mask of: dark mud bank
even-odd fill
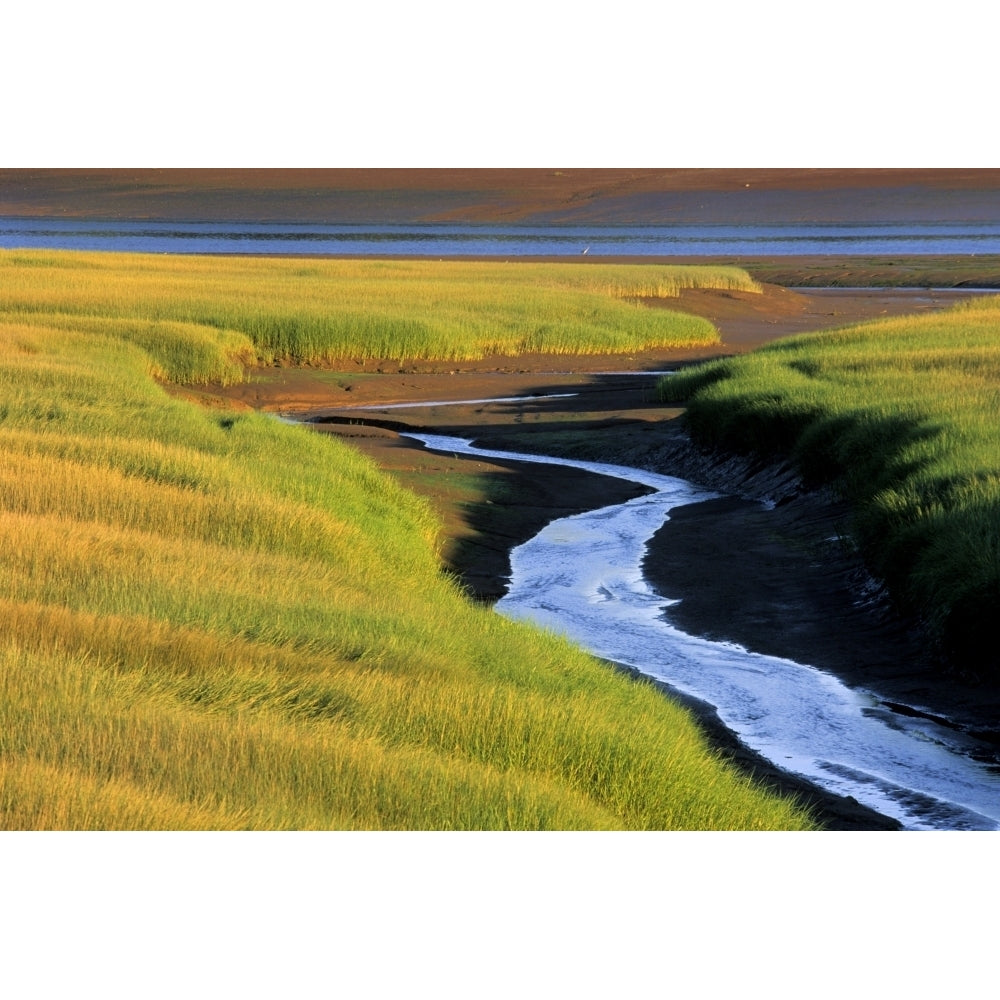
[[[766,464],[743,457],[696,447],[678,421],[661,423],[653,433],[615,435],[612,443],[598,435],[573,447],[575,456],[633,466],[683,478],[724,495],[720,498],[676,509],[650,542],[643,570],[655,590],[677,602],[665,614],[683,632],[734,642],[756,652],[790,659],[829,671],[849,685],[872,692],[894,713],[932,717],[983,742],[982,760],[1000,767],[1000,689],[963,682],[933,657],[919,621],[897,613],[885,589],[871,576],[849,537],[851,509],[828,489],[807,489],[791,464]]]

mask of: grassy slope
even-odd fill
[[[562,640],[513,623],[471,603],[439,568],[436,519],[426,503],[405,491],[358,453],[329,438],[258,415],[210,413],[168,396],[153,376],[199,379],[237,368],[247,337],[158,316],[42,311],[27,312],[23,301],[0,318],[0,827],[10,829],[427,828],[800,828],[809,822],[787,802],[762,793],[711,755],[689,716],[647,686],[630,683]]]
[[[742,452],[793,456],[812,481],[832,481],[857,506],[855,533],[873,568],[907,609],[923,617],[947,658],[968,675],[1000,679],[1000,665],[992,639],[995,616],[1000,605],[1000,460],[996,416],[1000,409],[1000,298],[977,299],[940,314],[894,319],[780,341],[741,358],[701,366],[660,384],[663,400],[688,403],[687,423],[698,439]]]

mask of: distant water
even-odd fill
[[[461,257],[579,256],[742,256],[832,254],[1000,254],[1000,223],[968,224],[836,224],[621,226],[349,225],[321,225],[301,223],[219,223],[0,217],[0,248],[38,248],[192,254],[341,255]]]

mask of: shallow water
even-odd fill
[[[623,663],[715,706],[721,719],[745,744],[779,766],[836,793],[850,796],[912,830],[1000,829],[1000,776],[970,757],[976,748],[962,734],[924,719],[905,717],[885,709],[874,695],[848,688],[832,675],[793,661],[751,653],[736,644],[715,642],[681,633],[664,619],[664,609],[674,601],[654,592],[640,571],[647,542],[668,517],[671,508],[715,497],[680,479],[625,467],[475,448],[467,440],[439,435],[407,434],[433,450],[571,466],[644,484],[656,491],[625,503],[555,521],[511,553],[512,574],[508,594],[495,604],[498,612],[513,619],[527,620],[567,636],[600,657]]]
[[[0,217],[0,247],[123,251],[161,253],[295,255],[412,255],[438,257],[481,256],[502,258],[524,256],[683,256],[716,255],[727,256],[833,254],[1000,254],[1000,223],[833,224],[614,226],[369,225],[323,225],[307,223],[193,222]]]

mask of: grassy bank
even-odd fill
[[[417,829],[800,828],[810,823],[786,801],[762,793],[712,754],[688,715],[646,685],[631,683],[562,640],[508,621],[469,601],[440,569],[437,520],[427,503],[403,489],[360,454],[335,440],[256,414],[204,410],[169,396],[153,376],[200,380],[238,374],[249,341],[245,332],[216,328],[201,316],[135,312],[142,297],[120,277],[126,260],[68,256],[5,268],[47,278],[33,309],[27,284],[3,285],[0,348],[0,829]],[[137,262],[148,295],[167,272],[201,274],[201,261]],[[218,279],[219,310],[231,309],[229,284]]]
[[[707,320],[666,309],[650,309],[637,301],[642,298],[671,298],[687,287],[756,289],[755,283],[737,267],[538,264],[443,261],[310,260],[18,251],[0,252],[0,312],[33,324],[111,332],[148,350],[170,378],[233,380],[245,359],[318,363],[343,358],[473,359],[493,354],[552,353],[614,353],[649,348],[717,344],[719,335]]]
[[[780,341],[745,356],[694,368],[659,383],[662,400],[688,405],[686,420],[698,441],[766,457],[791,455],[810,481],[833,483],[856,507],[854,533],[872,568],[906,610],[923,618],[943,655],[968,676],[1000,680],[1000,663],[993,639],[993,617],[1000,608],[1000,460],[996,416],[1000,408],[1000,297],[973,300],[939,314],[894,319]]]

